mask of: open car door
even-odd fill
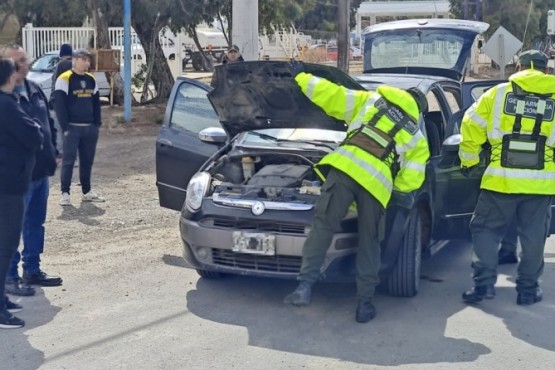
[[[183,78],[178,78],[175,83],[166,109],[164,120],[156,142],[156,182],[158,190],[160,206],[180,211],[185,200],[188,182],[206,160],[218,150],[218,145],[200,140],[199,133],[203,130],[209,128],[221,128],[219,121],[207,97],[207,93],[211,90],[209,86],[194,80]]]

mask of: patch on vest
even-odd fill
[[[526,96],[524,99],[525,103],[524,110],[522,116],[528,118],[535,119],[537,111],[537,105],[540,98],[533,96]],[[504,109],[504,113],[512,116],[516,116],[517,101],[518,100],[514,93],[508,93],[505,100]],[[552,121],[554,117],[555,101],[551,99],[546,99],[546,105],[543,117],[543,121]]]
[[[418,131],[418,125],[408,117],[406,119],[406,113],[397,107],[392,105],[388,105],[385,115],[397,125],[401,125],[402,128],[410,134],[413,135]]]

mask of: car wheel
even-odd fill
[[[388,278],[388,291],[390,295],[401,297],[413,297],[418,293],[419,287],[421,267],[422,239],[422,219],[419,209],[413,209],[410,214],[406,232],[403,240],[403,244],[399,252],[396,265],[391,272]]]
[[[203,277],[201,278],[212,279],[219,279],[223,277],[223,274],[219,272],[209,271],[200,269],[196,269],[197,272],[199,276]]]

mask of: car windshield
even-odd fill
[[[54,71],[59,60],[59,56],[55,54],[48,54],[42,56],[33,62],[30,67],[30,71],[37,72],[52,72]]]
[[[283,128],[278,129],[265,129],[252,131],[245,134],[242,140],[242,145],[267,146],[283,146],[284,142],[292,143],[295,147],[305,147],[308,145],[324,146],[332,149],[342,142],[345,137],[346,132],[321,129],[301,128],[303,129]]]
[[[377,69],[381,68],[412,67],[422,67],[448,69],[455,67],[464,45],[465,40],[463,36],[453,33],[447,34],[441,30],[426,30],[417,29],[413,30],[404,30],[397,32],[388,32],[381,35],[377,35],[367,40],[365,47],[365,63],[370,64],[366,67]]]

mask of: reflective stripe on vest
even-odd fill
[[[459,157],[464,160],[467,161],[479,160],[479,154],[469,153],[459,150]]]
[[[343,147],[339,147],[334,152],[347,158],[356,164],[367,172],[367,175],[373,177],[380,182],[383,187],[391,193],[393,186],[391,181],[382,173],[376,168],[370,164],[365,161],[358,158],[351,152]]]
[[[506,132],[501,129],[501,122],[504,115],[503,111],[505,99],[505,96],[507,92],[508,83],[506,83],[501,85],[497,90],[495,98],[493,108],[493,112],[492,127],[487,136],[491,139],[502,140],[503,136],[511,132]]]
[[[508,179],[514,179],[537,180],[555,180],[555,172],[547,171],[543,170],[513,169],[509,168],[497,167],[488,166],[483,176],[490,175],[488,176],[502,177]]]
[[[424,173],[427,165],[412,161],[402,161],[401,165],[401,169],[408,169]]]
[[[468,117],[481,128],[486,129],[488,123],[486,119],[485,119],[481,116],[473,109],[467,112]]]

